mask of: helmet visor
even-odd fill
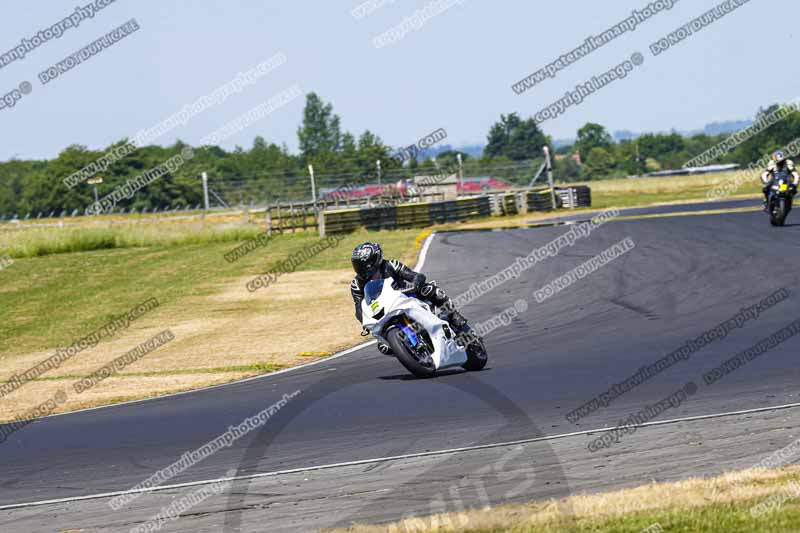
[[[364,279],[371,278],[377,269],[378,257],[373,255],[373,256],[367,259],[355,258],[352,259],[352,263],[354,270],[358,276]]]

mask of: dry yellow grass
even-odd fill
[[[54,413],[150,397],[204,387],[310,362],[364,341],[360,334],[361,329],[355,320],[349,286],[353,270],[340,268],[338,261],[331,269],[287,273],[269,287],[250,293],[245,286],[253,275],[226,277],[224,282],[214,281],[192,285],[192,293],[183,293],[131,323],[129,327],[87,349],[1,399],[0,421],[10,421],[25,415],[61,390],[67,391],[67,400],[58,406]],[[173,332],[175,339],[121,370],[112,378],[80,394],[74,392],[72,385],[166,329]],[[33,367],[54,354],[56,350],[26,349],[10,347],[1,357],[0,383]],[[430,230],[425,230],[412,241],[407,236],[388,240],[404,244],[393,252],[400,260],[413,265],[421,247]],[[161,254],[176,254],[175,250],[165,248],[148,254],[150,261]],[[169,222],[163,231],[181,231]],[[144,232],[158,231],[159,226],[146,226]],[[14,314],[10,320],[35,318]],[[164,262],[164,268],[172,268],[175,262]],[[345,258],[350,257],[348,248],[342,252]],[[367,236],[353,235],[354,241]],[[57,273],[60,263],[53,259]]]
[[[67,361],[61,366],[3,398],[3,409],[0,420],[7,421],[31,409],[60,389],[71,391],[72,384],[167,328],[174,333],[175,339],[129,366],[113,378],[79,395],[71,394],[56,412],[112,403],[119,398],[142,398],[212,385],[262,373],[263,367],[282,368],[309,362],[362,341],[358,324],[349,318],[354,314],[348,288],[351,277],[350,270],[289,273],[269,289],[249,293],[245,287],[248,278],[236,280],[210,296],[188,298],[178,306],[165,306],[133,323],[130,328]],[[50,356],[52,352],[9,354],[0,370],[0,381],[32,367]],[[315,349],[313,354],[308,353],[309,346]]]
[[[184,391],[231,381],[313,361],[364,341],[356,321],[349,289],[352,273],[351,269],[292,272],[282,275],[277,282],[265,289],[250,293],[245,286],[252,276],[239,277],[220,285],[210,283],[194,296],[185,296],[170,304],[164,304],[133,322],[127,329],[70,359],[1,399],[0,421],[9,421],[25,414],[61,389],[67,392],[67,400],[58,406],[55,413]],[[78,395],[72,388],[73,383],[91,374],[165,329],[170,329],[176,338],[123,369],[113,377]],[[15,351],[3,353],[0,369],[0,383],[31,368],[53,355],[54,351]],[[432,230],[425,230],[397,256],[400,260],[413,265],[424,241]]]
[[[605,493],[576,495],[565,499],[517,505],[507,505],[463,512],[435,515],[425,518],[413,518],[381,526],[357,525],[350,528],[331,530],[342,533],[418,532],[519,531],[562,531],[559,527],[568,517],[570,521],[599,522],[610,518],[619,517],[641,512],[696,508],[716,504],[728,504],[750,506],[784,490],[786,482],[800,475],[800,466],[791,466],[777,470],[753,469],[724,475],[712,478],[694,478],[672,483],[653,483],[634,488]]]
[[[583,185],[591,186],[593,205],[597,207],[628,207],[695,200],[706,201],[758,197],[761,189],[758,172],[742,171],[724,173],[660,178],[644,178],[588,182]]]

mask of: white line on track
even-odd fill
[[[616,427],[605,427],[596,429],[519,440],[417,453],[329,464],[278,471],[197,481],[156,487],[112,492],[15,504],[0,506],[0,510],[7,510],[106,498],[130,494],[149,493],[177,489],[222,482],[246,480],[347,467],[459,453],[549,441],[612,431]],[[800,407],[800,402],[783,405],[704,415],[644,423],[639,428],[650,427],[717,418],[780,410]]]
[[[426,261],[428,252],[434,238],[437,232],[432,232],[426,239],[423,245],[416,265],[414,269],[419,272],[423,268]]]

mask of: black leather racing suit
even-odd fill
[[[764,203],[765,209],[770,197],[771,187],[774,179],[779,176],[782,176],[788,180],[791,179],[792,183],[792,193],[796,194],[800,177],[792,160],[787,159],[779,164],[771,164],[766,171],[762,174],[761,179],[764,188],[762,189],[765,199]]]
[[[424,274],[416,272],[397,260],[383,260],[378,269],[378,276],[385,279],[390,278],[398,282],[403,281],[419,287],[415,294],[417,298],[433,305],[446,314],[446,318],[456,332],[462,331],[467,322],[456,310],[452,301],[443,290],[436,285],[435,281],[428,282]],[[362,318],[361,302],[364,298],[364,287],[369,280],[364,279],[357,275],[351,282],[351,294],[354,301],[356,318],[361,322]]]

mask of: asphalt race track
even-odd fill
[[[734,200],[724,200],[712,202],[705,202],[682,204],[671,204],[619,209],[620,217],[665,215],[677,213],[698,213],[708,211],[760,209],[761,201],[749,199],[736,199]],[[543,221],[530,222],[531,227],[537,227],[561,223],[581,221],[587,220],[591,216],[583,213],[564,215],[549,217]]]
[[[224,478],[234,470],[237,477],[299,469],[294,472],[237,481],[225,493],[211,498],[161,531],[291,531],[400,518],[403,514],[551,497],[714,473],[746,466],[800,436],[800,407],[769,408],[797,403],[799,339],[790,339],[712,385],[705,385],[702,374],[800,317],[797,268],[800,258],[800,220],[791,214],[786,228],[771,228],[764,213],[749,212],[614,221],[463,308],[473,323],[483,322],[524,298],[529,310],[485,338],[491,359],[486,369],[477,373],[451,372],[430,380],[415,380],[393,359],[382,355],[372,346],[298,370],[180,395],[42,419],[10,436],[0,447],[0,531],[126,531],[147,520],[189,487],[144,494],[117,512],[107,507],[109,497],[26,506],[15,505],[124,491],[290,393],[301,392],[260,428],[164,483],[170,485]],[[436,234],[423,270],[455,296],[566,232],[569,226]],[[782,288],[790,297],[600,409],[572,424],[564,416],[601,392]],[[654,420],[663,421],[710,415],[706,418],[644,427],[607,449],[591,453],[586,445],[603,434],[586,431],[612,427],[629,415],[670,395],[690,382],[696,383],[696,392]],[[629,236],[636,248],[541,304],[535,302],[533,292]],[[343,327],[359,327],[351,317],[343,317]],[[507,447],[491,445],[527,440]]]

